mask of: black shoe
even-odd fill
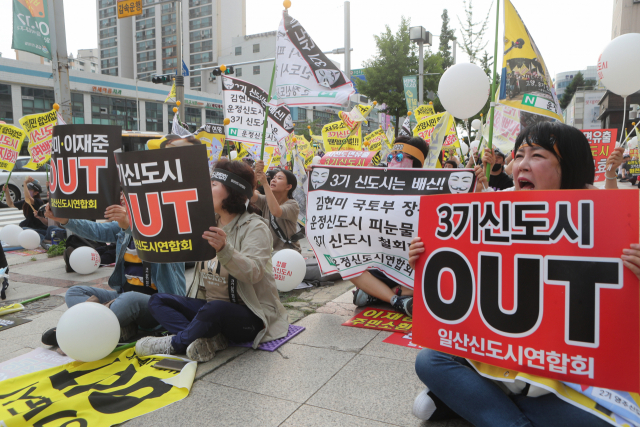
[[[377,298],[374,297],[367,294],[361,289],[356,289],[353,293],[353,304],[357,306],[362,307],[375,304],[382,302]]]
[[[74,271],[70,265],[70,261],[69,261],[71,253],[73,252],[74,248],[70,247],[66,248],[63,254],[63,256],[65,263],[65,269],[67,273],[75,272]]]
[[[5,300],[6,298],[6,290],[8,289],[9,285],[8,279],[6,278],[4,278],[4,279],[1,286],[0,287],[0,299]]]
[[[413,300],[413,296],[394,296],[391,301],[393,308],[405,314],[410,317],[412,317]]]
[[[49,346],[54,346],[58,347],[59,346],[57,341],[56,332],[56,328],[51,328],[43,333],[42,338],[42,343]]]

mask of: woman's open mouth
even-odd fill
[[[519,186],[520,190],[534,190],[536,185],[532,183],[532,182],[525,178],[519,178],[518,181]]]

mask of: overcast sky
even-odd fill
[[[552,76],[559,72],[583,69],[588,65],[596,65],[598,57],[611,38],[613,0],[515,0],[511,0],[538,46]],[[351,0],[351,20],[352,69],[361,68],[363,62],[376,54],[376,48],[373,35],[382,33],[386,24],[395,32],[403,15],[410,18],[412,25],[422,26],[434,34],[439,34],[442,22],[440,17],[444,7],[448,9],[452,27],[459,29],[458,17],[464,21],[463,0],[434,1],[429,0]],[[325,51],[344,46],[344,29],[343,0],[292,0],[290,14],[301,22],[318,46]],[[64,0],[68,51],[76,55],[78,49],[97,47],[95,0]],[[282,0],[247,0],[247,35],[276,30],[281,18]],[[12,19],[10,13],[0,13],[0,51],[3,57],[16,58],[11,46]],[[473,0],[474,20],[481,21],[489,11],[492,0]],[[486,48],[492,56],[495,30],[495,3],[491,11],[490,23],[486,39],[489,43]],[[12,0],[0,0],[0,4],[6,12],[11,6]],[[331,55],[332,59],[344,64],[343,55]],[[457,62],[469,62],[464,54],[460,54]],[[503,30],[502,16],[500,22],[500,37]],[[437,50],[438,39],[434,37],[434,45]],[[461,39],[459,31],[455,34]]]

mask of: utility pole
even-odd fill
[[[177,102],[179,101],[178,111],[180,116],[180,120],[185,121],[185,117],[184,113],[185,109],[184,102],[184,79],[182,67],[182,53],[183,49],[182,42],[182,13],[181,0],[175,0],[176,8],[176,20],[177,42],[177,74],[175,78]]]
[[[66,37],[63,0],[47,0],[48,9],[50,16],[49,22],[51,41],[52,67],[52,71],[54,83],[54,100],[60,105],[59,113],[66,123],[72,124],[71,101],[69,79],[69,65],[66,41]]]
[[[418,101],[419,105],[423,105],[423,94],[424,90],[423,89],[424,67],[424,57],[423,50],[424,42],[422,38],[418,41],[419,53],[419,68],[418,73],[419,73],[418,96]]]
[[[350,2],[345,0],[344,5],[344,54],[345,66],[344,64],[345,73],[350,80],[351,77],[351,70],[350,53],[351,49],[350,42]]]

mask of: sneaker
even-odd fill
[[[224,335],[219,334],[212,338],[199,338],[197,339],[189,345],[186,351],[187,358],[199,362],[206,362],[214,358],[216,351],[221,351],[227,348],[228,342]]]
[[[394,296],[391,301],[393,308],[399,311],[404,313],[408,316],[412,317],[413,300],[413,296]]]
[[[44,241],[39,245],[46,251],[48,251],[48,250],[51,246],[50,242],[49,244]]]
[[[352,292],[354,293],[353,300],[353,304],[357,306],[361,307],[374,304],[382,302],[379,299],[369,295],[359,288]]]
[[[74,271],[70,265],[69,259],[72,252],[73,252],[74,248],[70,247],[69,247],[67,248],[66,248],[63,254],[63,256],[65,264],[65,269],[67,273],[75,272]]]
[[[453,419],[458,419],[461,417],[451,409],[426,387],[415,399],[412,412],[414,416],[421,420],[439,421]]]
[[[59,346],[57,340],[56,333],[56,329],[58,328],[51,328],[43,333],[42,338],[41,340],[43,344],[50,346],[54,346],[58,347]]]
[[[169,335],[164,337],[146,337],[138,340],[135,346],[135,351],[138,356],[147,356],[157,354],[176,354],[176,353],[171,344],[171,340],[174,335]]]
[[[138,330],[137,323],[133,322],[123,327],[120,327],[120,337],[119,342],[126,342],[130,340],[137,334]]]

